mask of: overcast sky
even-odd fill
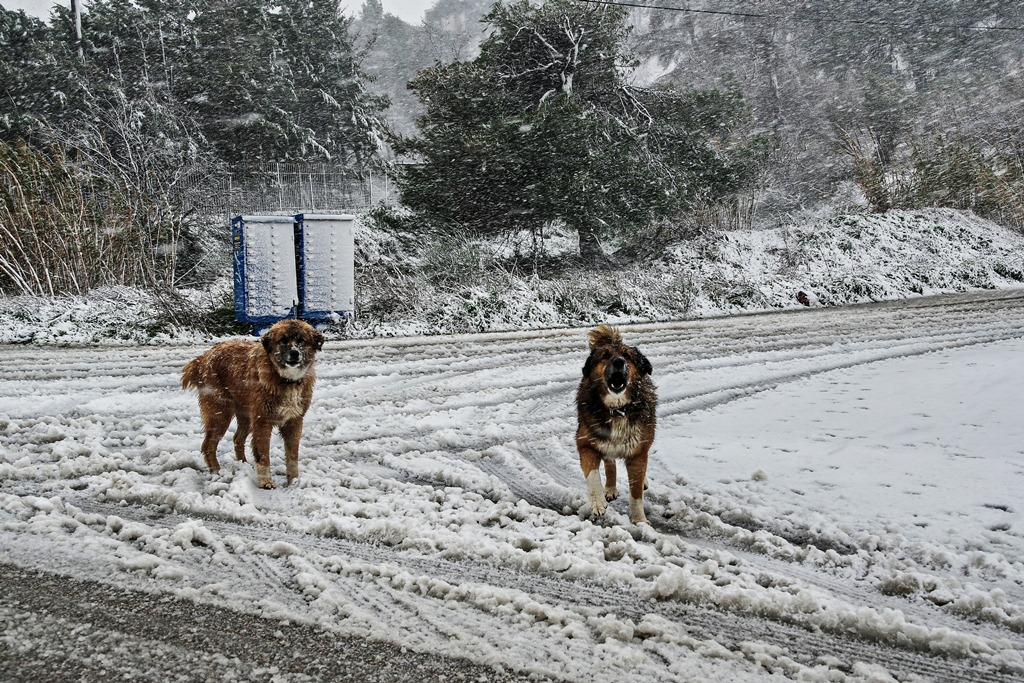
[[[422,22],[424,11],[432,6],[436,0],[382,0],[385,12],[398,16],[408,23],[416,25]],[[0,4],[6,9],[24,9],[30,14],[45,18],[49,16],[50,8],[55,4],[53,0],[0,0]],[[362,0],[349,0],[342,4],[351,12],[358,12],[362,6]],[[62,3],[70,6],[70,0]],[[88,0],[84,3],[88,5]]]

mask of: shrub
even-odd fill
[[[153,178],[151,165],[144,180],[117,159],[99,136],[89,146],[56,141],[44,147],[19,141],[12,144],[0,142],[0,292],[41,296],[79,294],[107,284],[172,289],[179,275],[202,270],[206,251],[199,243],[199,231],[175,205],[173,178],[158,171]]]
[[[903,208],[942,207],[973,211],[978,215],[1019,230],[1024,228],[1024,169],[1015,150],[997,145],[986,145],[966,137],[945,138],[941,136],[928,145],[916,144],[913,155],[914,173],[905,196],[898,199]]]
[[[994,141],[976,139],[966,135],[938,136],[930,140],[916,139],[909,141],[903,156],[882,155],[876,146],[866,145],[858,135],[836,127],[837,142],[852,164],[852,176],[866,197],[872,210],[882,212],[892,209],[917,209],[938,207],[972,211],[978,215],[1008,227],[1024,231],[1024,165],[1021,161],[1020,143],[1011,137]]]
[[[0,143],[0,237],[0,289],[7,293],[35,295],[80,294],[103,284],[139,284],[146,279],[140,255],[144,251],[142,237],[132,224],[129,217],[116,210],[113,200],[82,167],[74,163],[65,149],[56,146],[43,150],[20,142],[13,145]]]

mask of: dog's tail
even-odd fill
[[[181,383],[183,390],[192,387],[198,390],[200,386],[199,375],[198,358],[190,361],[185,365],[182,371],[182,376]]]
[[[620,333],[616,328],[603,324],[591,330],[588,334],[589,347],[593,349],[600,346],[622,344],[622,339]]]

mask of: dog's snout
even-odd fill
[[[620,355],[616,355],[609,359],[605,377],[608,388],[615,392],[620,392],[624,390],[628,382],[629,374],[626,359]]]
[[[301,359],[301,355],[298,349],[292,347],[288,352],[287,358],[289,362],[293,363],[297,363]]]

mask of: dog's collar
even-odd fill
[[[279,376],[279,384],[293,386],[301,384],[304,380],[304,378],[296,379],[297,380],[287,379]]]
[[[632,404],[627,404],[627,406],[617,408],[609,409],[609,411],[612,416],[625,417],[626,415],[626,407]]]

